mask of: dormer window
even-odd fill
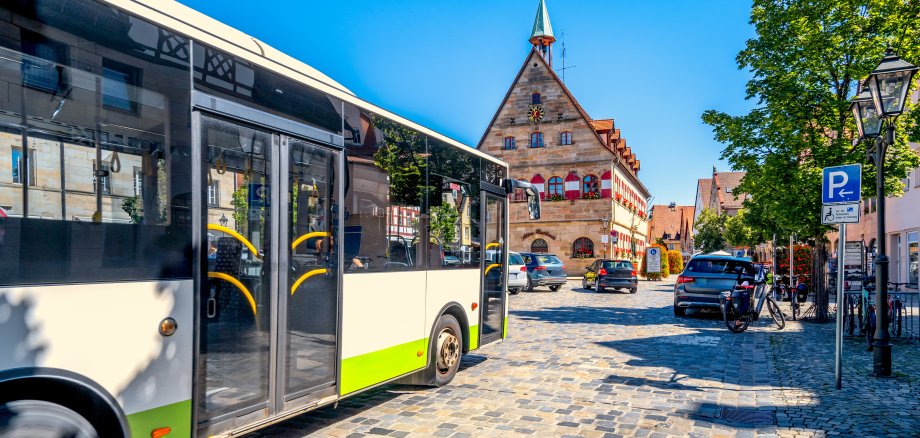
[[[541,97],[540,93],[533,93],[532,96],[532,104],[537,105],[537,104],[541,104]]]

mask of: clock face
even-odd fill
[[[544,116],[544,110],[541,104],[532,104],[529,106],[528,117],[531,122],[537,122],[542,120]]]

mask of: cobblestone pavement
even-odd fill
[[[918,345],[895,345],[895,379],[870,379],[871,357],[857,338],[846,340],[845,389],[836,392],[833,385],[833,326],[791,322],[781,332],[761,321],[742,334],[728,333],[717,314],[691,313],[689,317],[675,318],[671,309],[673,282],[640,282],[639,293],[593,293],[572,282],[555,294],[544,289],[511,297],[510,338],[465,356],[460,373],[448,387],[419,389],[390,385],[342,401],[335,410],[330,406],[294,418],[248,437],[344,436],[428,436],[461,438],[475,436],[663,437],[674,436],[869,436],[873,435],[916,436],[920,427],[920,357]]]

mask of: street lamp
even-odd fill
[[[226,227],[229,221],[227,217],[222,213],[221,217],[218,220],[218,221],[222,227]]]
[[[873,374],[880,377],[889,377],[892,373],[891,359],[892,355],[892,348],[888,331],[888,258],[885,254],[886,250],[884,170],[884,161],[887,148],[894,143],[896,117],[902,113],[913,76],[920,68],[900,59],[889,47],[881,62],[863,84],[869,90],[870,99],[866,99],[865,90],[856,96],[852,102],[851,108],[855,116],[860,139],[873,139],[867,150],[867,159],[875,164],[876,170],[877,210],[877,221],[878,227],[876,267],[876,328],[873,345]],[[885,135],[880,136],[883,124],[885,128]]]
[[[609,226],[610,222],[609,215],[605,214],[605,216],[601,219],[602,223],[603,235],[606,239],[610,240],[609,231]],[[607,247],[608,247],[607,243],[604,243],[604,252],[603,257],[606,258],[607,256]]]

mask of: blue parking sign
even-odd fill
[[[861,199],[861,164],[842,165],[841,166],[829,167],[823,169],[822,193],[822,203],[827,204],[846,203],[859,202]]]

